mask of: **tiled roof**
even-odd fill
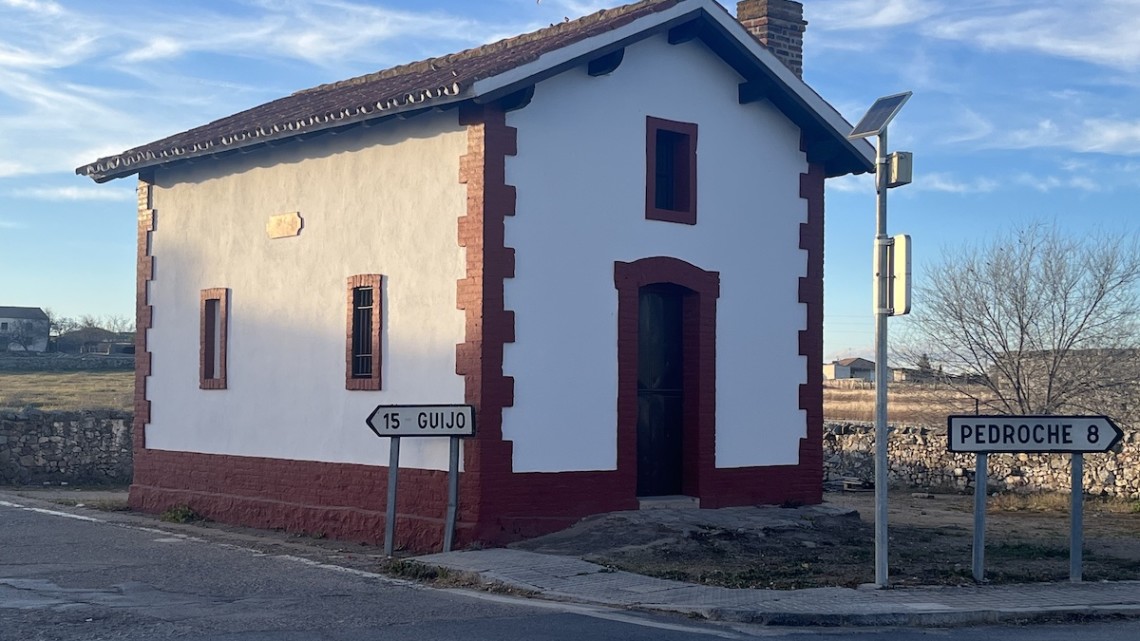
[[[875,366],[873,362],[859,357],[855,357],[853,358],[847,358],[836,361],[837,364],[842,366],[849,367],[853,365],[866,368]]]
[[[643,0],[636,3],[598,12],[576,20],[555,24],[537,31],[457,53],[404,65],[343,81],[308,89],[201,126],[94,162],[76,169],[77,174],[88,176],[99,182],[135,173],[144,168],[177,160],[218,153],[247,146],[372,119],[408,109],[447,103],[470,97],[471,87],[476,81],[497,75],[537,59],[544,54],[587,38],[607,32],[639,18],[672,7],[683,0]]]
[[[48,316],[39,307],[22,307],[0,306],[0,318],[35,320],[48,320]]]

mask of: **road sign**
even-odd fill
[[[1087,453],[1108,451],[1122,439],[1123,431],[1106,416],[994,416],[954,415],[948,417],[948,450],[955,452],[1002,453]]]
[[[466,437],[473,436],[475,432],[475,419],[473,407],[469,405],[379,405],[369,416],[366,421],[368,425],[377,436],[386,438],[395,437]]]
[[[454,536],[458,498],[459,438],[473,436],[475,432],[475,409],[469,405],[380,405],[367,417],[366,423],[377,436],[390,439],[384,552],[389,557],[393,555],[395,537],[399,458],[401,437],[450,437],[448,481],[448,502],[444,538],[444,552],[451,552]]]

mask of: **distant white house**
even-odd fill
[[[861,358],[846,358],[823,364],[823,376],[825,380],[850,379],[859,379],[869,381],[874,381],[876,367],[874,362]]]
[[[20,307],[0,306],[0,346],[5,351],[45,352],[47,348],[50,326],[49,318],[41,308],[35,307]]]

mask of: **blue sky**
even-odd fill
[[[48,306],[61,315],[133,316],[136,228],[132,179],[97,185],[72,173],[76,166],[311,86],[473,46],[619,3],[578,0],[504,0],[417,2],[406,0],[244,0],[195,2],[0,0],[0,305]],[[878,96],[911,89],[915,94],[891,127],[891,148],[914,152],[915,183],[890,191],[889,232],[913,236],[916,279],[923,279],[923,267],[945,252],[966,251],[968,243],[1028,221],[1051,221],[1072,232],[1135,232],[1133,217],[1140,190],[1140,0],[806,0],[805,80],[854,123]],[[870,354],[873,343],[869,272],[874,220],[873,180],[866,176],[829,180],[827,196],[825,358]]]

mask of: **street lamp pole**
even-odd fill
[[[874,269],[876,294],[875,317],[875,405],[874,420],[876,451],[875,460],[875,585],[885,587],[888,582],[888,441],[887,414],[888,369],[887,365],[889,298],[889,254],[891,241],[887,234],[887,129],[885,125],[878,134],[876,158],[876,224]]]
[[[902,257],[896,256],[895,242],[887,233],[887,193],[889,188],[909,183],[910,154],[889,154],[887,127],[911,95],[909,91],[877,99],[847,138],[856,139],[877,136],[875,160],[876,184],[876,228],[873,267],[874,276],[875,356],[875,527],[875,586],[886,587],[888,583],[888,491],[889,475],[887,410],[888,406],[888,316],[906,314],[909,310],[909,281],[906,273],[909,268],[909,241],[901,244]],[[903,284],[900,300],[893,300],[894,286],[899,283]],[[892,159],[899,167],[898,175],[891,177]],[[895,283],[892,279],[903,279]]]

